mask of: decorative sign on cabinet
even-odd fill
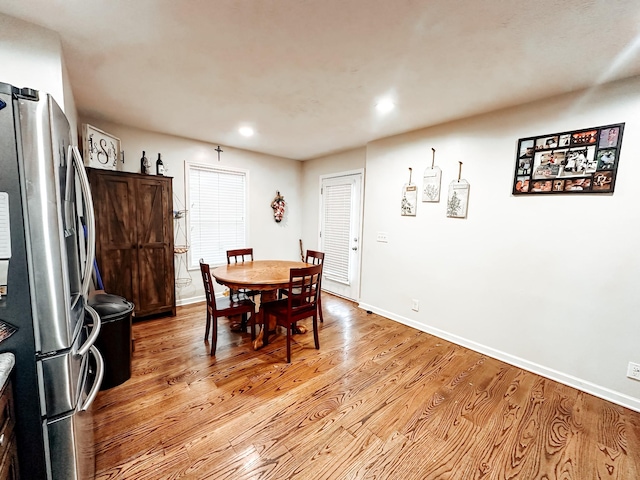
[[[112,170],[116,170],[120,156],[121,146],[120,139],[88,124],[84,124],[82,132],[83,136],[83,157],[86,165],[90,167]]]

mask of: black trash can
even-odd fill
[[[90,297],[89,304],[100,316],[102,326],[96,342],[96,346],[102,355],[105,365],[104,377],[100,389],[105,390],[121,384],[131,377],[132,335],[132,313],[135,305],[122,297],[115,295],[100,293]]]

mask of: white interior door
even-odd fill
[[[360,277],[360,243],[362,208],[362,172],[321,177],[320,250],[325,253],[323,272],[323,289],[346,298],[354,300],[359,299]]]

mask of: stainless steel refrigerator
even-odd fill
[[[90,407],[102,381],[103,364],[100,354],[93,344],[100,330],[100,317],[87,305],[95,248],[93,205],[86,175],[77,147],[73,146],[69,122],[52,97],[45,93],[0,83],[0,320],[18,329],[0,344],[0,352],[13,352],[15,356],[14,387],[17,443],[21,478],[68,480],[95,478],[93,427]]]

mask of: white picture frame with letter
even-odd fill
[[[83,124],[83,155],[85,166],[110,170],[116,170],[121,150],[121,144],[120,139],[88,124]]]

